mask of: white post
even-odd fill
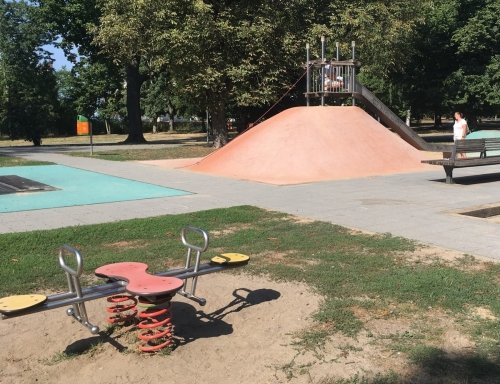
[[[321,105],[324,106],[325,97],[324,95],[324,91],[325,71],[324,72],[325,65],[325,36],[321,36],[321,89]]]
[[[355,86],[356,78],[355,79],[356,72],[354,63],[355,59],[355,41],[352,41],[351,46],[352,44],[352,60],[353,64],[352,71],[352,90],[353,94],[352,101],[352,105],[354,106],[356,105],[354,95],[355,90]]]
[[[90,155],[93,156],[93,136],[92,123],[89,118],[89,120],[90,140]]]
[[[310,90],[310,47],[309,43],[306,43],[306,73],[307,71],[306,77],[307,75],[306,84],[306,105],[310,107],[310,94],[309,96]]]

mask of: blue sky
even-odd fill
[[[53,53],[53,58],[55,59],[54,64],[54,69],[57,70],[61,69],[64,65],[69,71],[73,66],[73,64],[68,61],[65,56],[63,51],[60,49],[52,45],[46,45],[42,47],[48,51],[52,53]]]

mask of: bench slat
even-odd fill
[[[494,156],[490,157],[482,158],[467,159],[463,159],[455,160],[454,164],[452,165],[456,168],[463,167],[482,166],[485,165],[489,165],[500,164],[500,156]]]
[[[456,140],[455,142],[455,146],[456,152],[463,152],[461,153],[468,152],[483,152],[485,149],[485,139],[470,139],[468,140]]]
[[[422,160],[421,163],[424,163],[434,165],[453,165],[453,162],[448,159],[436,159],[432,160]]]
[[[500,139],[485,139],[486,152],[487,151],[491,151],[500,150]]]

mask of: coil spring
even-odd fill
[[[111,304],[105,310],[112,315],[108,317],[106,321],[111,324],[117,324],[124,323],[134,318],[137,314],[137,300],[134,296],[126,295],[115,295],[107,298],[107,302]]]
[[[138,325],[139,330],[138,338],[140,339],[139,350],[143,352],[157,352],[174,344],[172,319],[170,310],[172,295],[167,297],[157,298],[153,301],[140,297],[138,306],[146,308],[137,315],[141,320]]]

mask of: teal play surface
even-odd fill
[[[467,135],[467,139],[471,139],[492,138],[500,138],[500,130],[482,130],[478,131],[475,131]],[[500,156],[500,151],[492,151],[488,152],[489,157],[490,156]]]
[[[0,195],[0,212],[11,212],[94,204],[155,198],[189,195],[189,192],[136,181],[60,165],[48,165],[46,166],[32,166],[0,167],[0,175],[15,175],[49,185],[59,189],[55,191],[33,192],[28,192]]]

